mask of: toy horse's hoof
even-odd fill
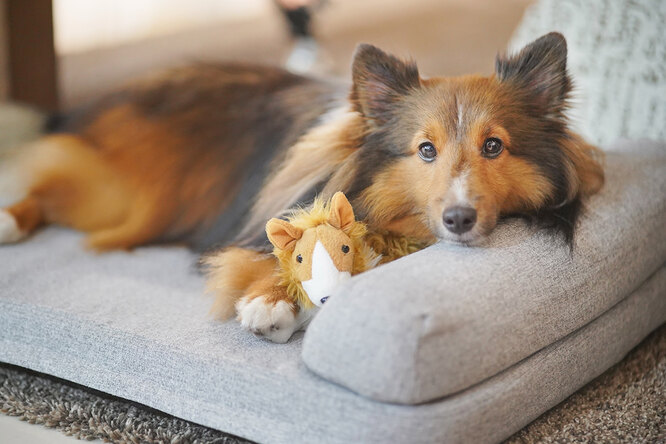
[[[323,304],[326,302],[329,297],[330,296],[326,296],[326,297],[321,298],[320,302]]]

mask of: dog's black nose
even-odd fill
[[[443,221],[446,228],[451,232],[457,234],[462,234],[472,229],[476,222],[477,217],[477,213],[475,209],[470,207],[454,206],[444,211],[443,216]]]
[[[329,297],[330,296],[326,296],[326,297],[321,298],[320,302],[323,304],[326,302]]]

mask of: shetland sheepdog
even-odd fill
[[[351,85],[296,75],[277,68],[233,64],[192,66],[145,79],[58,120],[56,130],[24,150],[20,164],[29,185],[25,199],[0,212],[0,242],[19,241],[44,224],[60,224],[87,232],[87,245],[95,250],[124,249],[155,242],[183,242],[201,250],[220,245],[266,246],[265,221],[320,195],[325,199],[342,190],[350,200],[357,216],[372,229],[429,241],[439,240],[469,244],[480,243],[503,217],[520,215],[560,234],[571,245],[582,199],[598,191],[604,181],[598,150],[569,129],[566,114],[571,84],[566,65],[567,49],[564,37],[552,32],[532,42],[516,54],[498,56],[493,76],[472,75],[452,78],[421,78],[415,63],[398,59],[369,44],[359,45],[353,59]],[[279,294],[265,301],[270,305],[281,298]]]

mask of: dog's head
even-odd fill
[[[552,33],[540,38],[513,56],[497,56],[495,75],[421,79],[415,63],[402,61],[370,45],[359,45],[353,63],[353,85],[350,99],[356,111],[362,115],[367,127],[367,134],[356,159],[357,171],[350,190],[359,206],[361,215],[372,225],[416,235],[431,234],[437,239],[476,244],[493,230],[499,218],[506,215],[525,215],[561,231],[571,241],[582,196],[596,192],[603,182],[603,171],[595,159],[596,149],[569,131],[564,113],[571,84],[566,68],[566,42],[560,34]]]

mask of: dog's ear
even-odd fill
[[[603,152],[594,146],[587,143],[578,135],[569,132],[561,145],[565,160],[564,164],[565,168],[566,187],[562,186],[561,189],[564,194],[559,202],[553,202],[553,206],[543,209],[538,216],[540,224],[544,227],[553,229],[563,234],[566,241],[572,252],[575,231],[578,219],[582,209],[581,199],[597,193],[604,184]]]
[[[380,126],[390,120],[395,109],[395,103],[411,90],[420,86],[418,70],[414,62],[404,62],[393,56],[386,53],[374,46],[367,44],[360,44],[357,48],[353,59],[352,72],[353,84],[350,99],[356,110],[364,116]]]
[[[581,136],[570,132],[563,145],[563,150],[570,164],[569,181],[570,185],[569,196],[570,198],[574,196],[586,197],[597,193],[603,185],[604,181],[604,171],[603,166],[604,156],[602,151],[596,147],[585,142]]]
[[[275,218],[271,218],[266,225],[266,231],[269,241],[277,248],[284,250],[290,250],[294,248],[296,243],[303,235],[303,230],[294,226],[287,221]]]
[[[330,213],[328,221],[330,225],[343,231],[346,232],[351,228],[355,221],[353,209],[343,192],[336,192],[331,200]]]
[[[567,74],[566,60],[567,56],[567,47],[565,38],[559,33],[553,32],[543,36],[529,44],[518,53],[511,56],[497,56],[496,63],[496,74],[499,81],[510,82],[518,87],[528,95],[528,99],[541,110],[547,112],[558,112],[562,110],[571,87],[571,82]]]

